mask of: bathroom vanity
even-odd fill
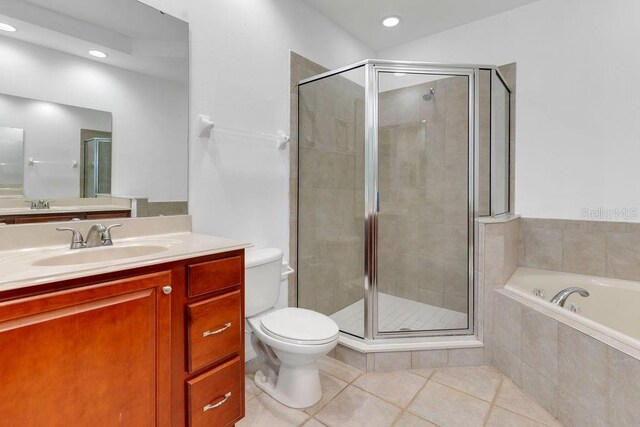
[[[211,426],[232,425],[244,416],[244,248],[249,245],[225,239],[191,233],[189,217],[165,217],[154,219],[126,219],[119,238],[114,231],[114,246],[71,250],[60,245],[0,251],[0,349],[0,379],[0,412],[7,425],[67,425],[71,419],[74,425],[102,424],[106,425]],[[70,237],[56,231],[52,223],[23,226],[22,234],[38,236],[44,241]],[[96,221],[74,222],[82,232]],[[15,227],[6,227],[2,232],[10,239]],[[144,234],[159,228],[164,228],[163,234]]]

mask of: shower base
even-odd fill
[[[401,331],[424,330],[455,329],[463,329],[467,327],[467,314],[383,293],[378,293],[378,313],[379,331]],[[364,298],[329,316],[338,324],[341,331],[360,337],[364,337]]]

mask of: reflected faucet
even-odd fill
[[[562,307],[564,307],[568,297],[574,293],[577,293],[583,297],[587,297],[590,295],[588,291],[582,288],[578,287],[570,287],[563,290],[558,293],[552,298],[550,302],[555,305]]]
[[[38,209],[36,210],[45,209],[50,209],[50,202],[52,202],[52,200],[41,199],[36,201],[34,200],[29,200],[25,201],[25,203],[29,203],[31,209]]]

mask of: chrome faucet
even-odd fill
[[[113,224],[107,227],[101,224],[94,224],[90,229],[85,240],[80,232],[73,228],[66,227],[56,228],[59,231],[72,231],[72,241],[69,249],[74,249],[89,248],[103,246],[109,246],[113,245],[111,234],[111,229],[115,227],[119,227],[123,225],[121,224]]]
[[[564,307],[568,297],[574,293],[577,293],[583,297],[587,297],[590,295],[588,291],[582,288],[578,287],[570,287],[563,290],[558,293],[552,298],[550,302],[555,305],[562,307]]]
[[[84,242],[86,248],[90,248],[95,247],[102,246],[103,235],[106,231],[106,227],[101,224],[94,224],[90,229]]]

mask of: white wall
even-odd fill
[[[632,0],[544,0],[539,2],[378,53],[382,58],[421,60],[437,62],[502,64],[517,61],[516,209],[519,214],[530,217],[581,218],[581,208],[640,208],[640,193],[637,189],[640,178],[640,99],[637,88],[637,72],[640,67],[640,24],[640,2]]]
[[[148,197],[153,201],[187,200],[188,156],[186,148],[187,130],[187,90],[183,85],[153,78],[139,74],[5,37],[0,37],[0,56],[2,63],[0,70],[0,93],[111,112],[113,116],[113,149],[112,189],[113,195],[132,195]]]
[[[23,184],[25,197],[34,198],[79,197],[80,187],[80,167],[73,167],[73,161],[80,163],[80,150],[81,146],[80,129],[87,129],[111,132],[112,117],[110,113],[65,105],[0,94],[0,126],[20,128],[24,130],[23,137],[23,160],[24,171]],[[30,167],[25,160],[31,157],[35,160],[54,164],[36,164]]]
[[[195,136],[195,118],[198,113],[210,114],[217,127],[259,133],[275,134],[279,129],[289,131],[289,49],[328,67],[336,67],[371,56],[372,52],[330,21],[298,0],[230,0],[202,1],[144,0],[148,4],[189,22],[191,35],[191,106],[189,211],[193,215],[194,231],[226,236],[251,241],[258,247],[275,246],[288,252],[289,238],[289,150],[279,151],[274,142],[219,133],[207,141]]]

